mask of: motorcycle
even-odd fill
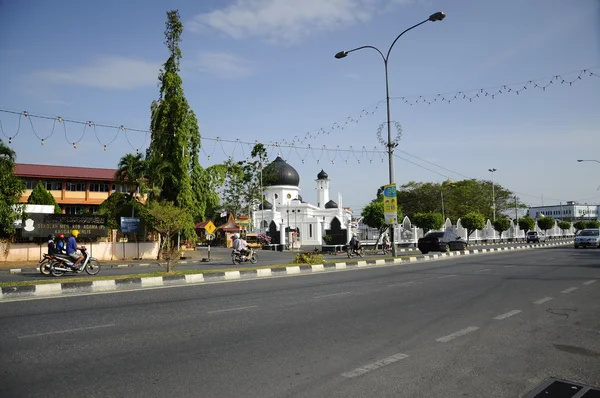
[[[50,275],[50,266],[55,257],[46,253],[47,254],[44,254],[42,259],[39,262],[39,267],[40,273],[47,276]]]
[[[249,248],[246,255],[244,255],[239,251],[237,250],[233,250],[231,255],[233,264],[235,265],[239,264],[243,262],[249,262],[253,264],[257,264],[257,256],[253,249]]]
[[[346,250],[348,257],[351,258],[355,256],[364,257],[364,255],[363,248],[359,246],[358,248],[351,248],[350,245],[347,245]]]
[[[56,277],[63,275],[64,273],[71,272],[79,274],[85,270],[88,275],[96,275],[100,270],[100,264],[96,258],[89,256],[85,247],[83,247],[81,251],[84,258],[80,263],[78,267],[74,269],[72,259],[67,255],[54,255],[49,268],[49,273]]]

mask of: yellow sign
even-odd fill
[[[383,197],[384,195],[384,214],[385,218],[389,224],[393,225],[397,223],[397,198],[396,185],[394,184],[384,185]]]
[[[208,234],[212,234],[215,230],[216,228],[212,221],[209,220],[207,224],[206,224],[204,228],[205,230]]]

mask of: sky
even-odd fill
[[[398,34],[441,10],[448,16],[441,22],[427,22],[402,36],[391,50],[388,65],[393,139],[402,131],[394,156],[395,182],[491,179],[501,185],[515,192],[526,205],[547,205],[573,200],[583,203],[600,203],[600,163],[577,163],[577,159],[599,159],[600,103],[600,1],[596,0],[460,0],[187,0],[163,2],[105,0],[101,2],[73,1],[0,0],[0,110],[18,113],[0,112],[3,140],[17,152],[17,162],[77,166],[115,168],[120,156],[148,147],[148,130],[151,102],[158,98],[157,76],[169,53],[163,43],[166,11],[178,8],[184,26],[181,70],[186,98],[198,117],[202,140],[201,163],[204,167],[229,159],[243,160],[256,140],[268,145],[271,160],[279,154],[299,171],[303,199],[316,204],[315,176],[323,168],[331,180],[330,197],[343,194],[343,206],[359,211],[375,196],[378,187],[389,182],[386,121],[384,64],[381,56],[371,49],[357,51],[340,60],[333,57],[337,52],[365,45],[377,46],[385,54]],[[91,121],[92,125],[56,121],[59,116],[66,120]]]

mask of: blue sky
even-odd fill
[[[339,51],[369,44],[386,50],[398,33],[439,10],[447,14],[445,21],[425,24],[404,35],[393,48],[389,64],[392,119],[401,124],[403,132],[396,154],[406,160],[395,158],[396,182],[473,178],[492,178],[487,169],[496,167],[495,180],[534,206],[562,201],[600,202],[600,163],[577,163],[575,159],[599,159],[598,142],[600,119],[600,77],[586,77],[570,85],[556,81],[545,91],[531,87],[517,95],[514,91],[487,98],[409,106],[398,97],[434,99],[436,94],[488,88],[491,93],[506,83],[515,91],[531,79],[542,85],[558,74],[572,81],[580,70],[588,68],[600,76],[600,2],[596,0],[507,0],[500,2],[473,0],[238,0],[170,1],[167,9],[163,2],[105,0],[97,3],[66,0],[56,2],[0,0],[0,88],[0,108],[29,113],[139,129],[148,128],[150,102],[158,96],[157,73],[168,54],[162,42],[166,10],[178,8],[184,24],[182,74],[186,96],[198,117],[203,138],[202,164],[206,166],[233,156],[236,160],[249,152],[250,146],[222,140],[274,143],[290,142],[297,136],[295,145],[312,149],[272,148],[272,159],[279,153],[300,172],[303,199],[315,203],[314,180],[322,167],[331,177],[332,199],[343,193],[343,205],[359,209],[374,197],[377,187],[388,182],[387,155],[371,152],[379,144],[376,131],[386,118],[383,61],[374,51],[362,50],[339,61],[332,56]],[[144,133],[72,124],[58,125],[42,147],[27,119],[21,117],[21,130],[12,143],[20,162],[114,168],[120,156],[146,146]],[[15,136],[20,116],[0,112],[4,135]],[[33,127],[40,138],[51,134],[53,121],[33,118]],[[105,152],[102,148],[116,137]],[[70,143],[80,140],[75,150]]]

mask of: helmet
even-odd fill
[[[64,239],[64,234],[61,233],[59,236],[59,239]]]
[[[54,240],[55,238],[56,237],[52,234],[49,234],[48,236],[48,240]]]
[[[238,239],[240,238],[240,234],[239,233],[235,233],[234,236],[237,240]]]
[[[77,238],[79,234],[79,230],[75,229],[71,231],[71,234],[76,238]]]

